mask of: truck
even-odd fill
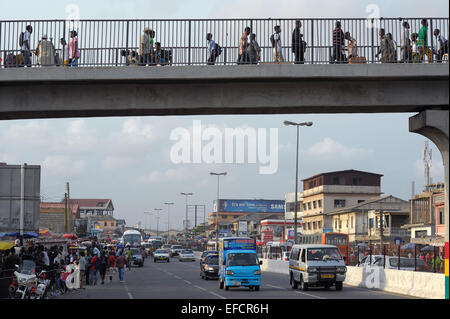
[[[228,238],[219,238],[219,288],[227,290],[231,287],[247,287],[251,290],[259,291],[261,282],[261,269],[262,261],[259,261],[256,249],[256,242],[254,239],[245,237],[228,237]]]

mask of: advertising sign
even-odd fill
[[[285,213],[285,200],[229,200],[225,199],[220,201],[220,212],[242,212],[255,213],[259,212],[276,213]],[[214,203],[214,207],[216,207],[216,200]]]
[[[21,165],[0,165],[0,232],[13,231],[19,231],[20,225],[21,188]],[[40,166],[26,165],[24,171],[24,232],[39,232],[40,203]]]
[[[295,230],[289,230],[288,233],[288,239],[294,239],[295,235]]]
[[[262,241],[265,243],[272,241],[273,241],[273,231],[269,229],[267,229],[262,231]]]
[[[241,236],[247,236],[248,234],[247,221],[239,221],[238,226],[238,235]]]

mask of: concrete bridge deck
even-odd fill
[[[327,113],[420,112],[427,109],[448,110],[449,102],[449,64],[393,64],[359,65],[318,65],[264,64],[256,66],[194,66],[172,67],[98,67],[60,68],[56,67],[0,69],[0,120],[11,119],[122,116],[171,115],[254,114]]]

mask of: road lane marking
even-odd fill
[[[213,295],[222,299],[227,299],[227,298],[220,295],[211,291],[208,291],[209,293]]]
[[[296,293],[301,294],[312,297],[320,299],[326,299],[326,298],[314,295],[313,295],[306,293],[298,291],[295,291]]]
[[[204,288],[196,285],[192,285],[195,287],[201,290],[206,291],[208,290]]]
[[[280,289],[284,290],[284,288],[276,286],[275,286],[268,284],[267,286],[278,289]]]
[[[169,274],[171,276],[175,275],[174,274],[170,272],[167,272],[167,274]]]
[[[182,280],[185,282],[189,284],[193,284],[191,282],[187,280]]]
[[[125,284],[124,283],[124,287],[127,292],[129,299],[134,299],[132,295],[129,291],[128,286]]]
[[[134,299],[132,295],[130,295],[132,294],[128,292],[129,299]]]
[[[174,278],[178,279],[182,279],[182,278],[176,275],[174,275]]]

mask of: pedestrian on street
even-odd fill
[[[104,284],[105,274],[106,276],[107,264],[107,259],[105,255],[105,252],[103,252],[100,257],[100,269],[99,269],[101,280],[101,284]]]
[[[80,289],[83,289],[83,280],[85,280],[86,266],[86,260],[84,252],[80,252],[80,257],[78,261],[78,264],[80,272],[79,280],[80,284],[79,283]]]
[[[99,256],[97,255],[96,255],[92,258],[91,262],[90,275],[90,280],[89,280],[91,285],[95,285],[97,284],[97,280],[98,272],[101,266],[101,261]]]
[[[121,253],[120,251],[119,256],[115,261],[116,267],[118,268],[119,278],[120,282],[123,283],[124,281],[124,268],[128,263],[127,259],[123,256],[122,251]]]
[[[108,273],[110,280],[110,282],[112,282],[113,274],[115,270],[115,258],[114,253],[115,252],[111,251],[108,260]]]

